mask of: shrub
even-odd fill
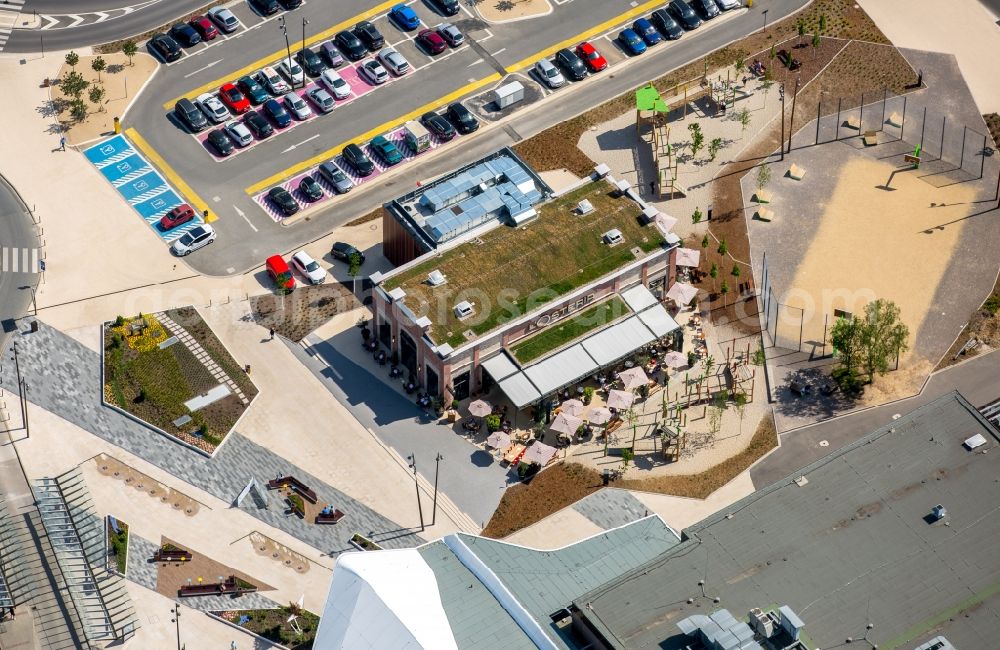
[[[485,417],[485,423],[487,427],[488,431],[493,432],[499,430],[501,425],[501,419],[499,415],[495,414],[490,414]]]
[[[994,293],[988,297],[984,303],[983,308],[991,315],[996,315],[999,310],[1000,312],[1000,294]]]

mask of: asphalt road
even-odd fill
[[[21,271],[13,272],[9,257],[16,251],[22,261],[24,259],[23,250],[36,248],[38,243],[32,218],[13,188],[4,177],[0,175],[0,270],[0,322],[3,326],[0,332],[0,349],[6,349],[10,331],[13,326],[12,320],[21,318],[30,312],[32,297],[32,288],[37,286],[39,275],[32,273],[26,273]]]
[[[244,193],[244,188],[296,163],[312,157],[449,92],[494,73],[488,62],[466,45],[444,61],[437,62],[336,109],[333,114],[303,124],[223,163],[214,163],[200,145],[169,119],[164,103],[271,53],[285,42],[271,21],[255,26],[246,8],[236,12],[250,27],[243,36],[190,55],[160,71],[126,116],[126,126],[133,126],[214,211],[219,240],[211,246],[184,259],[196,271],[210,275],[228,275],[254,268],[269,254],[289,251],[324,234],[415,186],[415,182],[439,175],[489,152],[540,131],[759,29],[763,22],[761,10],[766,8],[771,23],[807,4],[808,0],[762,0],[750,11],[689,34],[678,41],[656,47],[622,67],[625,57],[609,39],[592,39],[612,62],[611,68],[588,81],[561,89],[538,105],[522,108],[505,121],[502,128],[488,127],[441,153],[426,154],[419,164],[402,165],[388,177],[366,185],[292,226],[281,227]],[[489,31],[466,29],[501,66],[509,66],[553,44],[621,14],[621,2],[610,8],[600,0],[574,0],[544,18],[490,26]],[[349,18],[358,8],[326,7],[320,13],[314,1],[297,11],[310,20],[310,33]],[[405,37],[383,18],[375,20],[391,43]],[[417,14],[429,25],[441,20],[427,6],[416,4]],[[416,65],[421,64],[412,41],[398,46]],[[473,20],[464,13],[463,24],[468,28]]]

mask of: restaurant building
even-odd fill
[[[381,345],[398,355],[399,362],[429,394],[460,400],[499,386],[517,408],[529,406],[626,358],[645,345],[671,334],[678,327],[658,299],[674,282],[679,238],[657,226],[657,213],[632,190],[610,178],[601,164],[592,176],[557,194],[509,148],[423,186],[383,206],[384,252],[398,267],[388,273],[372,275],[373,332]]]

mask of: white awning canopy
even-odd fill
[[[481,364],[494,380],[498,382],[512,375],[518,371],[518,368],[506,353],[502,351],[495,356],[488,359]]]
[[[657,304],[657,299],[649,290],[646,286],[640,283],[640,284],[620,292],[620,296],[627,306],[634,312],[638,312]]]
[[[638,317],[650,330],[658,339],[679,328],[679,326],[662,305],[655,306],[640,313]]]
[[[499,382],[499,387],[507,397],[511,400],[515,407],[519,409],[540,399],[542,396],[536,388],[524,373],[519,372]]]
[[[605,366],[629,354],[640,347],[651,342],[656,338],[637,316],[632,316],[594,335],[583,341],[582,345],[597,366]]]
[[[597,369],[598,365],[584,349],[580,343],[549,357],[535,365],[527,367],[523,371],[542,395],[548,394],[581,378],[593,373]]]

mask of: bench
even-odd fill
[[[908,163],[913,164],[918,167],[921,161],[921,158],[912,154],[904,154],[904,162]]]
[[[785,66],[787,68],[792,71],[797,70],[801,67],[801,62],[793,57],[789,51],[784,49],[778,51],[777,55],[779,59]]]
[[[878,131],[870,130],[865,132],[862,138],[865,146],[874,146],[878,144]]]
[[[607,435],[613,432],[624,424],[624,420],[620,418],[611,421],[607,425],[604,430],[604,434]]]
[[[287,476],[269,481],[267,485],[268,489],[276,489],[287,488],[291,489],[303,498],[313,504],[316,504],[318,500],[316,493],[307,486],[297,479],[291,476]]]
[[[806,173],[806,169],[799,166],[793,163],[790,167],[788,171],[788,175],[791,179],[799,181],[803,178]]]
[[[325,514],[320,513],[315,516],[315,524],[336,524],[344,517],[345,513],[336,508],[333,513]]]
[[[153,557],[153,562],[178,562],[191,561],[194,555],[189,551],[175,548],[169,549],[161,549],[163,548],[157,550]]]
[[[220,595],[231,594],[240,595],[257,591],[257,587],[249,584],[237,579],[236,576],[230,576],[223,583],[211,583],[181,586],[178,590],[178,597],[188,597],[210,595]]]

